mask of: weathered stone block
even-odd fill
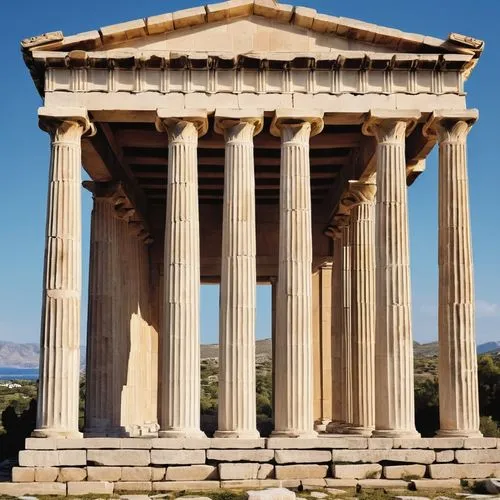
[[[114,488],[114,484],[110,482],[102,481],[83,481],[79,482],[67,482],[67,493],[69,496],[92,495],[112,495]]]
[[[325,478],[326,485],[327,487],[336,488],[340,488],[355,487],[357,483],[357,480],[351,479],[339,479]]]
[[[464,438],[394,438],[394,442],[393,447],[396,449],[438,449],[463,448]]]
[[[56,450],[52,451],[38,450],[23,450],[19,452],[18,458],[20,466],[37,467],[64,466],[75,466],[86,465],[86,450]]]
[[[114,482],[120,480],[122,471],[121,467],[98,467],[88,466],[87,469],[88,477],[88,481],[107,481]]]
[[[149,450],[102,450],[92,449],[87,451],[87,459],[89,463],[93,463],[104,466],[147,466],[150,462],[150,454]]]
[[[274,477],[274,466],[271,464],[260,464],[259,470],[258,473],[257,478],[262,480],[269,479],[273,479]]]
[[[39,468],[35,468],[35,482],[55,482],[59,474],[59,468],[55,467],[41,467]]]
[[[425,474],[426,470],[426,465],[415,464],[414,465],[392,466],[384,466],[383,470],[383,474],[386,479],[402,479],[406,480],[413,479],[423,478]]]
[[[166,468],[164,467],[160,467],[156,466],[151,468],[152,472],[152,478],[151,476],[152,481],[160,481],[165,479]]]
[[[219,483],[221,488],[230,489],[238,489],[253,488],[260,487],[260,481],[256,479],[246,479],[242,480],[223,480]]]
[[[398,480],[390,479],[392,480],[384,479],[362,479],[357,481],[359,485],[365,488],[371,488],[375,489],[382,488],[407,488],[408,483],[402,480]]]
[[[219,481],[161,481],[152,483],[153,491],[168,491],[197,490],[203,490],[218,489],[220,484]]]
[[[120,438],[120,448],[125,449],[151,449],[153,446],[153,438]]]
[[[393,442],[394,442],[393,438],[368,438],[368,449],[392,449],[393,447]]]
[[[381,477],[382,470],[382,466],[378,464],[362,464],[358,465],[332,465],[332,474],[335,478],[342,479],[363,479],[370,478],[372,479]]]
[[[440,463],[451,462],[454,460],[455,456],[455,451],[453,450],[438,450],[440,451],[436,451],[436,462]]]
[[[57,482],[81,481],[85,480],[87,476],[87,472],[86,468],[67,467],[63,467],[59,469],[59,474],[57,478]]]
[[[220,480],[230,480],[257,479],[258,472],[261,464],[255,463],[221,463],[218,465],[219,475]]]
[[[114,484],[114,492],[148,492],[152,491],[152,483],[149,481],[120,481],[115,483]]]
[[[152,477],[152,467],[121,467],[121,481],[151,481]]]
[[[321,463],[330,462],[332,459],[332,452],[324,450],[275,450],[274,457],[277,464],[298,463],[298,464],[305,463]]]
[[[216,467],[211,465],[193,465],[189,466],[169,466],[166,471],[165,478],[168,481],[192,481],[218,479],[218,472]]]
[[[302,485],[303,485],[305,490],[311,490],[319,488],[323,488],[326,487],[326,481],[325,479],[315,478],[306,478],[301,481]]]
[[[476,449],[474,450],[456,450],[455,454],[455,458],[458,463],[500,463],[500,449]]]
[[[79,439],[56,439],[56,448],[59,449],[115,449],[120,448],[120,438],[81,438]]]
[[[246,449],[265,448],[266,443],[264,438],[252,439],[226,438],[211,438],[210,441],[210,448],[221,449]]]
[[[12,482],[34,482],[35,472],[34,467],[12,467]]]
[[[321,479],[326,477],[328,469],[328,465],[287,465],[283,466],[277,465],[275,468],[275,473],[276,479],[294,479],[317,478]]]
[[[25,443],[25,450],[56,450],[56,440],[53,438],[26,438]]]
[[[13,483],[8,483],[0,482],[0,495],[6,495],[15,497],[29,495],[56,495],[64,497],[66,496],[66,484],[54,482],[52,483],[40,483],[33,482],[29,483],[25,482]]]
[[[247,491],[248,500],[295,500],[296,496],[294,492],[282,487],[272,488],[267,490],[253,491]]]
[[[460,479],[422,479],[411,481],[411,485],[414,489],[418,490],[433,489],[461,489],[461,484]]]
[[[464,441],[464,449],[482,449],[497,448],[497,438],[491,437],[484,437],[482,438],[466,438]]]
[[[345,463],[376,463],[385,460],[396,462],[429,464],[435,462],[435,452],[432,450],[410,449],[394,449],[390,450],[332,450],[332,459],[334,463],[338,462]]]
[[[326,437],[308,439],[286,438],[269,438],[266,445],[268,449],[305,449],[309,450],[314,449],[341,449],[345,448],[352,449],[366,449],[368,446],[368,440],[364,437]]]
[[[152,441],[152,448],[159,449],[178,449],[199,450],[208,449],[210,446],[210,439],[206,438],[153,438]]]
[[[274,451],[266,449],[240,450],[229,450],[217,449],[215,450],[207,450],[207,459],[225,462],[266,462],[272,460],[274,457]]]
[[[429,474],[432,479],[444,479],[453,478],[462,479],[460,478],[471,479],[485,478],[493,476],[496,477],[500,476],[500,464],[476,464],[472,465],[468,464],[437,464],[429,465]]]
[[[151,464],[165,465],[200,464],[205,464],[205,450],[179,450],[157,449],[153,449],[151,452]]]

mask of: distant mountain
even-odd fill
[[[40,349],[39,344],[31,343],[19,343],[0,341],[0,368],[38,368],[39,362]],[[81,346],[81,365],[85,365],[85,358],[86,350],[85,346]]]
[[[493,352],[500,352],[500,341],[495,342],[494,340],[493,342],[489,342],[481,344],[477,347],[477,350],[478,354],[488,353]]]
[[[38,368],[40,348],[38,344],[32,343],[19,344],[19,343],[0,341],[0,368]],[[438,343],[434,342],[422,344],[414,341],[414,351],[415,357],[432,357],[438,355]],[[256,356],[258,363],[272,357],[272,346],[271,339],[256,340]],[[201,359],[218,358],[219,344],[206,344],[201,346]],[[491,353],[500,353],[500,341],[492,341],[478,345],[477,350],[478,354]],[[85,347],[83,346],[81,350],[81,363],[83,367],[85,363]]]
[[[38,367],[38,362],[40,350],[39,344],[32,343],[20,344],[12,342],[8,342],[0,341],[0,367],[31,368]]]

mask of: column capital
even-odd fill
[[[342,230],[345,226],[349,225],[350,217],[348,213],[344,214],[345,213],[337,213],[333,218],[331,223],[325,231],[325,235],[330,237],[333,239],[337,239],[341,238],[342,234]]]
[[[371,203],[374,201],[377,188],[375,183],[352,180],[348,181],[348,187],[341,197],[340,204],[348,209],[349,211],[356,206],[363,203]]]
[[[275,136],[280,137],[282,128],[286,126],[296,125],[300,125],[305,123],[309,123],[311,127],[310,136],[311,137],[318,134],[322,131],[324,126],[323,115],[324,115],[323,111],[311,109],[312,110],[288,109],[282,109],[278,108],[275,112],[270,129],[270,133]]]
[[[154,241],[146,225],[142,219],[132,219],[136,214],[135,208],[132,202],[126,193],[122,182],[104,181],[106,182],[87,181],[83,181],[82,186],[93,194],[94,201],[100,200],[110,204],[113,208],[113,214],[115,218],[122,220],[128,223],[128,228],[131,233],[146,244],[150,244]]]
[[[363,134],[369,136],[375,136],[378,142],[398,142],[403,141],[406,136],[412,131],[420,117],[421,113],[417,110],[371,110],[368,114],[362,127]]]
[[[478,120],[479,114],[478,109],[470,109],[466,110],[438,110],[432,113],[423,128],[423,134],[427,137],[436,137],[440,143],[445,142],[461,142],[465,141],[466,137],[472,126]]]
[[[208,130],[208,124],[207,111],[200,109],[188,109],[174,110],[159,108],[157,111],[157,117],[155,122],[156,128],[159,132],[168,132],[173,127],[184,122],[193,124],[198,133],[198,138],[206,134]]]
[[[39,127],[53,136],[55,140],[60,140],[64,139],[72,141],[78,141],[83,136],[89,137],[95,135],[96,131],[95,126],[90,122],[86,108],[68,107],[40,107],[38,111]]]
[[[227,130],[239,124],[248,124],[253,125],[254,128],[252,132],[253,137],[262,131],[264,121],[263,110],[259,109],[216,109],[215,113],[214,128],[215,132],[219,134],[223,134],[227,133]]]

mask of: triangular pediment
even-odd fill
[[[232,19],[193,27],[189,29],[174,31],[159,35],[146,36],[113,44],[106,44],[99,50],[116,50],[128,48],[144,51],[166,51],[184,53],[199,52],[241,54],[260,53],[314,53],[349,52],[353,51],[389,53],[394,51],[385,46],[367,43],[362,41],[344,37],[340,37],[330,33],[319,33],[309,29],[291,24],[280,24],[259,16],[252,15],[247,17]]]
[[[482,50],[483,42],[465,36],[453,34],[445,40],[384,27],[351,19],[322,14],[313,9],[276,3],[272,0],[233,0],[225,2],[197,7],[104,27],[97,30],[65,37],[61,31],[23,40],[22,44],[24,51],[69,51],[73,50],[98,51],[127,48],[147,50],[188,51],[212,51],[245,54],[249,52],[311,52],[356,51],[405,53],[455,53],[476,55]]]

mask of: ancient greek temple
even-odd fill
[[[342,446],[396,448],[419,448],[414,416],[412,314],[407,189],[425,170],[426,158],[434,147],[439,148],[439,207],[434,219],[439,228],[439,438],[454,438],[445,446],[460,448],[471,438],[480,438],[474,322],[474,295],[467,170],[467,136],[479,113],[467,107],[465,85],[481,54],[484,42],[455,33],[442,40],[265,0],[236,0],[140,19],[71,36],[55,31],[22,42],[24,58],[44,103],[38,112],[40,125],[51,139],[41,342],[41,365],[36,436],[49,440],[29,440],[31,451],[60,438],[79,438],[79,346],[86,341],[80,330],[82,257],[82,164],[88,178],[83,184],[93,195],[87,345],[85,436],[114,438],[151,437],[152,447],[169,448],[168,442],[208,442],[200,427],[200,283],[220,283],[220,329],[218,427],[210,446],[232,448],[319,448],[339,434],[354,436]],[[255,375],[256,285],[272,284],[274,431],[266,446],[256,430]]]

